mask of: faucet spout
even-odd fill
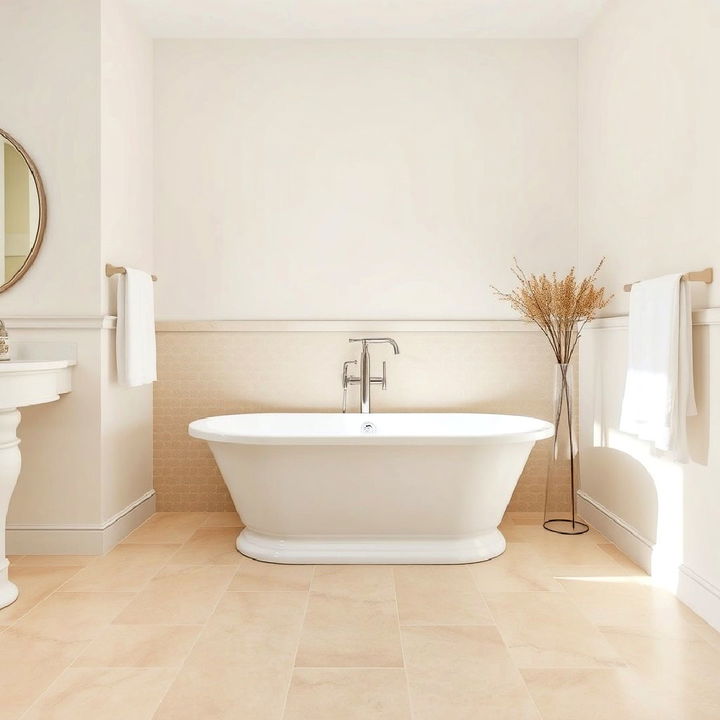
[[[350,343],[356,342],[369,343],[386,343],[391,345],[393,349],[394,354],[397,355],[400,353],[398,345],[394,339],[387,337],[381,338],[353,338],[349,339]]]

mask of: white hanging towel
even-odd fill
[[[620,424],[620,430],[653,443],[656,449],[668,452],[673,460],[688,462],[686,418],[697,413],[694,396],[692,342],[692,310],[688,284],[679,273],[634,284],[631,289],[628,342],[629,347],[627,372]]]
[[[130,387],[138,386],[154,382],[157,378],[156,371],[156,354],[153,285],[152,277],[148,273],[127,267],[125,274],[118,276],[116,350],[118,378],[120,384]]]

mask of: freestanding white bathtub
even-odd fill
[[[189,435],[208,441],[245,528],[237,538],[237,550],[255,559],[280,563],[466,563],[486,560],[502,553],[506,543],[498,527],[534,443],[553,434],[551,423],[529,417],[485,414],[280,414],[219,415],[190,423]]]

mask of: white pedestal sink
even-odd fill
[[[20,442],[16,434],[20,418],[19,407],[57,401],[60,395],[71,391],[71,373],[74,360],[13,360],[0,362],[0,609],[14,602],[18,595],[18,589],[8,578],[9,563],[5,554],[5,538],[6,518],[10,500],[19,475],[21,464]]]

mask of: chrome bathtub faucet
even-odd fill
[[[382,365],[382,376],[376,377],[371,376],[369,343],[386,343],[391,345],[395,355],[399,354],[398,344],[391,338],[350,338],[349,343],[362,342],[359,376],[348,375],[349,365],[358,365],[358,360],[347,361],[343,364],[342,383],[343,393],[342,412],[345,413],[347,409],[347,390],[349,385],[359,384],[361,389],[360,398],[360,413],[371,413],[370,389],[372,384],[380,384],[384,390],[387,386],[386,361]]]

